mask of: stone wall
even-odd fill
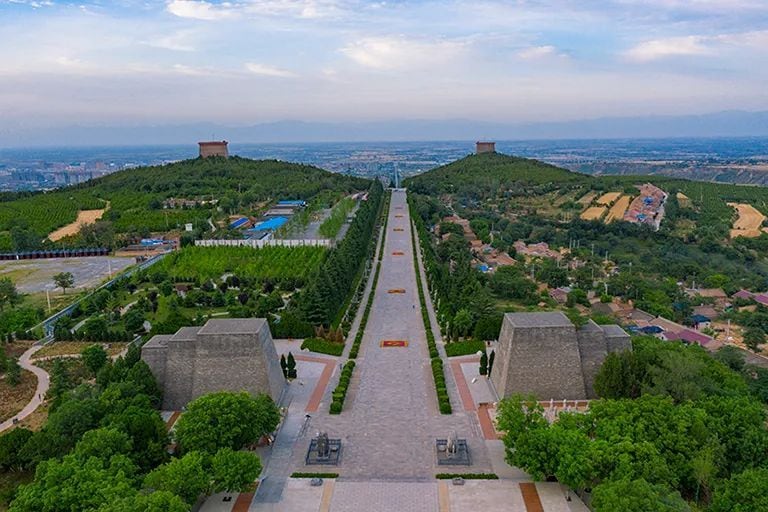
[[[581,361],[581,371],[583,376],[584,386],[587,398],[597,398],[594,389],[594,380],[606,356],[607,350],[607,345],[605,335],[602,329],[590,319],[588,322],[577,331],[577,337],[578,345]]]
[[[596,398],[594,390],[594,380],[608,352],[631,349],[630,337],[617,325],[600,326],[591,321],[577,329],[562,312],[546,312],[542,313],[509,313],[504,316],[496,356],[495,369],[490,379],[501,398],[515,393],[532,394],[541,400],[581,399]]]
[[[202,327],[184,327],[172,336],[156,336],[142,348],[142,359],[147,362],[164,391],[163,410],[180,410],[190,401],[204,394],[219,391],[247,391],[254,395],[265,392],[275,400],[279,400],[285,384],[278,358],[267,322],[263,319],[212,319]]]
[[[496,361],[502,362],[501,368],[492,374],[492,381],[498,393],[502,396],[508,396],[515,393],[532,394],[541,399],[584,399],[586,395],[581,368],[581,362],[574,325],[561,313],[524,313],[520,314],[506,314],[503,321]]]

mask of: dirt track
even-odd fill
[[[751,205],[740,203],[727,203],[738,211],[738,217],[733,224],[733,228],[730,233],[731,239],[739,236],[752,238],[760,236],[762,232],[762,223],[767,217]]]
[[[77,218],[74,222],[60,228],[49,234],[48,238],[52,241],[57,241],[65,237],[77,234],[81,230],[83,226],[94,223],[102,217],[106,209],[100,209],[98,210],[82,210],[78,212]]]

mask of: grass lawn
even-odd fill
[[[22,369],[21,376],[21,382],[16,386],[9,385],[4,379],[0,380],[0,421],[4,421],[10,418],[19,412],[33,397],[35,393],[37,384],[37,379],[33,373]]]

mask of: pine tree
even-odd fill
[[[495,358],[495,350],[492,350],[489,357],[488,363],[488,367],[487,376],[490,378]]]
[[[286,359],[284,354],[282,354],[280,358],[280,364],[284,378],[288,378],[287,364]]]
[[[287,377],[292,379],[296,378],[297,374],[296,367],[296,363],[294,357],[290,351],[287,358]]]
[[[480,361],[480,366],[479,371],[480,375],[487,375],[488,373],[488,356],[486,351],[484,350],[481,356]]]

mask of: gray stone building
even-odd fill
[[[241,319],[210,319],[203,327],[183,327],[174,335],[156,335],[142,347],[142,358],[149,366],[164,392],[163,410],[180,410],[190,401],[204,394],[217,391],[247,391],[253,394],[266,393],[277,401],[282,393],[285,383],[267,321],[259,318]]]
[[[514,393],[533,394],[540,400],[559,399],[576,399],[595,398],[594,379],[607,353],[631,349],[630,339],[626,332],[617,325],[597,325],[591,320],[578,329],[562,312],[538,312],[534,313],[505,313],[499,340],[495,362],[491,380],[500,397],[505,397]]]

